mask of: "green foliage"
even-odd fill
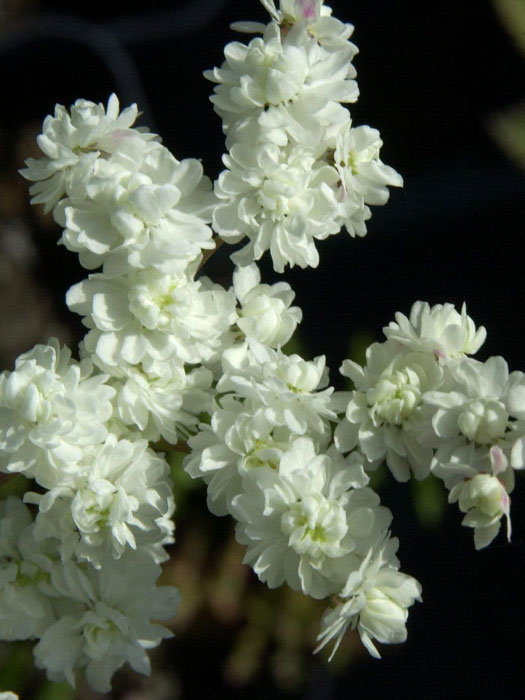
[[[422,481],[411,480],[411,487],[412,491],[411,498],[417,519],[423,527],[430,529],[436,529],[442,522],[447,504],[445,493],[442,482],[432,475],[432,474]]]
[[[36,696],[36,700],[73,700],[75,696],[76,691],[66,682],[57,683],[47,682],[41,688]]]
[[[32,650],[31,645],[25,642],[9,642],[9,644],[3,642],[0,647],[0,690],[9,689],[15,692],[20,693],[24,688],[29,676],[28,669],[32,670],[33,666]]]
[[[525,168],[525,101],[490,118],[488,126],[489,130],[492,136],[502,150],[520,167]]]
[[[525,54],[525,3],[521,0],[493,0],[493,3],[499,15],[502,22],[514,41],[519,50]]]
[[[487,125],[489,131],[498,145],[518,166],[525,168],[525,101],[524,101],[502,112],[491,117]],[[525,2],[521,0],[493,0],[494,5],[505,28],[512,38],[519,51],[525,55]]]

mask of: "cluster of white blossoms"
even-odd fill
[[[333,443],[333,430],[348,401],[348,395],[326,387],[326,370],[323,356],[309,362],[296,355],[288,356],[251,339],[225,352],[223,358],[223,374],[217,385],[217,395],[210,425],[202,424],[199,432],[188,440],[193,452],[184,462],[190,476],[202,478],[208,484],[208,507],[218,515],[229,513],[237,520],[237,540],[247,546],[245,562],[250,564],[259,578],[273,588],[283,583],[316,599],[361,596],[362,579],[353,584],[357,572],[370,568],[368,582],[377,595],[390,595],[382,583],[394,580],[401,602],[378,614],[373,597],[364,598],[352,614],[364,642],[377,655],[370,636],[387,643],[405,639],[407,609],[420,594],[420,586],[413,578],[399,572],[395,541],[390,538],[389,528],[392,518],[390,511],[381,505],[378,495],[367,486],[369,480],[364,468],[366,460],[356,449],[344,457]],[[374,627],[371,621],[381,615],[381,625]],[[326,641],[334,635],[324,630],[321,635]],[[368,567],[372,557],[375,569]]]
[[[402,177],[380,160],[381,139],[378,131],[367,126],[353,126],[349,110],[342,103],[354,103],[359,96],[352,60],[358,49],[349,40],[354,28],[331,16],[331,9],[318,0],[284,0],[277,11],[273,0],[262,0],[272,18],[268,25],[250,22],[234,25],[238,30],[263,34],[246,44],[232,42],[225,47],[225,63],[204,75],[217,84],[212,101],[222,120],[229,152],[223,158],[225,167],[214,188],[219,201],[213,212],[213,227],[227,243],[236,243],[248,237],[248,243],[231,257],[236,263],[244,265],[258,259],[269,249],[275,270],[282,272],[285,266],[316,267],[320,259],[314,242],[339,232],[344,225],[351,236],[364,236],[371,205],[384,204],[388,199],[388,186],[402,186]]]
[[[172,587],[155,588],[161,562],[168,558],[163,546],[173,541],[173,498],[168,464],[137,434],[122,437],[123,429],[114,418],[115,389],[107,385],[108,375],[95,374],[90,360],[72,361],[69,351],[52,340],[47,346],[40,345],[18,358],[15,370],[0,375],[0,471],[9,474],[21,473],[33,481],[23,500],[38,507],[31,510],[19,498],[11,497],[0,503],[0,637],[4,639],[41,639],[35,649],[36,664],[46,669],[51,679],[74,681],[76,671],[84,670],[93,688],[108,692],[112,673],[127,660],[138,671],[148,670],[146,650],[171,632],[151,623],[152,618],[164,619],[175,615],[179,593]],[[134,582],[131,591],[125,580]]]
[[[387,340],[368,347],[365,368],[347,359],[340,370],[356,385],[343,418],[335,430],[335,444],[343,454],[357,449],[365,456],[365,470],[373,469],[384,460],[398,481],[408,481],[411,471],[419,479],[423,479],[431,472],[442,480],[449,491],[449,502],[457,502],[465,516],[462,524],[474,528],[475,547],[479,549],[490,543],[497,534],[503,517],[507,519],[507,534],[510,539],[510,493],[514,486],[514,471],[525,468],[525,375],[519,371],[510,373],[503,357],[491,357],[485,363],[471,358],[484,342],[486,335],[484,327],[476,329],[464,306],[460,313],[450,304],[432,306],[416,301],[408,318],[399,312],[394,322],[384,329]]]
[[[128,551],[120,557],[117,564],[109,551],[100,562],[100,568],[86,566],[75,557],[65,560],[59,554],[56,540],[52,538],[41,541],[35,531],[37,527],[27,506],[18,499],[13,497],[0,502],[0,560],[2,569],[0,596],[0,632],[3,639],[14,640],[40,638],[34,650],[36,666],[45,668],[50,679],[59,681],[66,679],[74,686],[76,672],[81,668],[94,689],[109,692],[111,675],[126,661],[138,672],[149,673],[149,661],[146,650],[172,634],[167,629],[151,621],[173,617],[179,602],[178,590],[170,586],[155,587],[160,571],[159,565],[153,562],[146,551]]]
[[[237,540],[247,546],[245,562],[251,565],[259,578],[272,588],[285,583],[292,588],[317,599],[357,596],[362,582],[353,587],[356,572],[366,568],[373,554],[376,577],[369,575],[368,582],[382,595],[382,582],[394,577],[403,602],[382,613],[381,630],[369,622],[376,615],[373,597],[363,599],[359,609],[353,610],[354,622],[368,647],[377,655],[370,636],[387,643],[405,639],[407,609],[420,594],[420,586],[413,578],[401,573],[389,529],[392,518],[390,511],[381,505],[378,495],[367,486],[366,459],[357,449],[344,457],[334,443],[334,429],[348,402],[348,394],[335,392],[328,384],[324,356],[309,361],[266,346],[251,337],[224,352],[210,424],[201,424],[199,432],[188,440],[192,453],[185,460],[185,468],[192,477],[204,479],[208,487],[208,506],[216,515],[231,514],[237,521]],[[324,630],[320,635],[327,640],[334,635]]]
[[[479,549],[495,538],[504,517],[510,537],[510,499],[515,471],[525,467],[525,377],[496,356],[483,363],[469,357],[484,343],[485,331],[451,305],[415,304],[408,318],[401,314],[384,331],[387,339],[368,348],[365,368],[347,359],[340,370],[355,383],[352,392],[334,392],[323,356],[310,360],[282,351],[303,317],[288,283],[263,284],[256,261],[269,249],[277,272],[287,265],[318,265],[315,242],[345,227],[352,236],[365,234],[370,205],[386,203],[389,185],[401,185],[401,177],[379,160],[380,137],[370,126],[354,127],[343,103],[357,100],[351,26],[337,21],[321,0],[282,0],[279,10],[271,0],[262,0],[272,17],[268,26],[244,22],[238,28],[263,34],[247,44],[229,43],[224,66],[207,75],[218,84],[212,98],[227,135],[226,167],[213,188],[194,158],[180,162],[146,129],[134,127],[136,105],[122,111],[114,94],[105,107],[82,99],[46,118],[38,142],[44,156],[28,160],[23,175],[31,181],[32,202],[44,204],[64,230],[59,242],[78,255],[89,276],[69,289],[65,301],[88,328],[76,359],[54,339],[19,356],[14,369],[0,374],[0,471],[3,479],[19,474],[31,481],[24,496],[0,500],[0,638],[37,640],[34,661],[53,680],[72,683],[81,671],[95,690],[109,692],[112,674],[127,661],[139,673],[149,673],[147,650],[172,633],[153,621],[173,618],[180,598],[174,586],[156,586],[167,545],[174,541],[174,501],[166,450],[188,451],[183,469],[206,484],[210,511],[235,518],[237,540],[246,547],[245,561],[270,588],[283,585],[329,603],[318,639],[320,648],[333,640],[335,651],[348,628],[357,630],[371,655],[379,656],[375,643],[404,642],[409,607],[420,598],[421,584],[400,570],[397,539],[390,534],[392,515],[369,485],[369,472],[385,461],[398,481],[437,475],[458,505]],[[250,242],[231,256],[237,266],[228,290],[200,274],[201,266],[222,240],[234,243],[247,236]]]

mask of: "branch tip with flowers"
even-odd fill
[[[89,276],[68,290],[66,302],[87,328],[77,360],[55,338],[19,356],[14,371],[0,374],[0,478],[22,473],[36,489],[0,501],[0,636],[7,640],[35,639],[34,661],[52,680],[72,683],[81,672],[96,691],[109,692],[113,673],[126,662],[140,674],[150,672],[147,651],[172,633],[157,622],[175,616],[180,596],[174,587],[157,585],[167,546],[174,541],[174,499],[165,452],[184,452],[184,471],[206,484],[209,511],[235,518],[237,541],[246,546],[245,561],[271,589],[285,584],[313,598],[331,601],[323,618],[316,651],[333,642],[332,657],[348,629],[356,629],[371,656],[380,656],[375,644],[404,642],[409,607],[422,596],[420,583],[400,570],[397,539],[391,535],[392,515],[369,485],[369,473],[384,462],[398,481],[438,476],[460,509],[479,549],[493,541],[504,518],[510,540],[510,499],[515,471],[525,467],[525,379],[522,372],[509,372],[504,358],[472,359],[487,335],[462,309],[416,301],[407,317],[400,312],[384,330],[385,340],[368,347],[365,367],[346,359],[340,371],[355,384],[352,392],[339,392],[330,387],[324,356],[309,360],[282,352],[303,317],[288,283],[263,284],[257,263],[268,251],[276,271],[319,265],[318,242],[345,229],[352,237],[365,235],[371,207],[387,203],[390,187],[403,185],[401,175],[380,160],[381,139],[377,129],[354,125],[347,106],[358,99],[351,25],[336,19],[322,0],[262,0],[270,23],[237,22],[236,29],[257,34],[247,43],[228,43],[223,65],[204,74],[215,84],[212,101],[226,133],[225,168],[212,185],[197,159],[177,160],[148,129],[135,127],[136,105],[121,110],[114,94],[105,106],[81,99],[45,118],[38,142],[43,157],[28,160],[22,174],[31,182],[32,203],[44,205],[64,231],[59,242],[77,255]],[[228,290],[198,273],[221,244],[244,244],[233,252],[233,282]]]

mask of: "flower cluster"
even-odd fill
[[[213,227],[226,242],[235,243],[248,237],[248,243],[231,257],[237,264],[246,265],[269,249],[275,270],[282,272],[285,266],[316,267],[320,259],[314,242],[338,233],[344,225],[351,236],[364,236],[371,205],[385,204],[389,195],[387,187],[403,185],[400,175],[380,160],[381,139],[378,131],[367,126],[354,126],[349,111],[342,104],[357,101],[358,91],[352,60],[358,49],[349,40],[354,28],[331,16],[331,9],[318,0],[285,0],[277,11],[273,0],[264,0],[264,4],[271,16],[270,24],[240,23],[235,28],[262,34],[245,45],[237,41],[226,45],[224,65],[204,74],[217,85],[211,101],[223,122],[228,152],[223,158],[225,167],[214,188],[219,201],[213,212]]]
[[[15,370],[0,375],[0,470],[9,473],[20,472],[33,480],[35,490],[26,492],[24,501],[38,506],[35,518],[23,501],[13,497],[0,503],[0,564],[0,634],[5,640],[40,638],[35,651],[36,663],[46,668],[51,679],[74,682],[75,672],[84,668],[94,688],[106,693],[112,673],[127,660],[138,670],[145,670],[145,649],[171,633],[151,625],[150,618],[168,618],[174,616],[179,596],[175,588],[154,588],[166,555],[164,545],[173,541],[173,499],[168,464],[138,436],[121,437],[115,431],[113,402],[116,390],[107,385],[107,374],[93,374],[93,365],[86,359],[79,363],[71,359],[69,351],[51,340],[47,346],[38,346],[18,359]],[[116,645],[110,659],[92,644],[90,650],[84,647],[84,638],[90,629],[96,640],[110,633]],[[134,607],[130,607],[129,588],[123,584],[126,569],[144,571],[144,586],[133,587]],[[150,600],[165,600],[164,612],[150,605]],[[145,636],[135,636],[135,629],[145,631]],[[70,647],[73,633],[79,640]]]
[[[36,543],[44,543],[62,563],[96,580],[134,566],[149,568],[148,586],[141,592],[147,597],[166,555],[164,546],[172,541],[174,504],[168,465],[163,454],[151,449],[160,439],[173,446],[197,429],[198,415],[211,410],[216,372],[225,349],[249,337],[278,347],[290,338],[302,314],[292,303],[294,295],[288,284],[262,285],[256,264],[235,272],[233,286],[228,290],[197,274],[205,252],[215,248],[209,223],[214,196],[197,160],[177,161],[155,135],[132,126],[138,110],[133,106],[120,113],[114,94],[106,107],[79,99],[69,111],[58,105],[54,116],[46,119],[38,142],[44,154],[39,160],[29,159],[23,174],[35,183],[31,188],[34,202],[44,203],[64,230],[60,242],[79,255],[80,263],[93,273],[68,290],[66,301],[71,310],[81,315],[88,331],[80,346],[80,363],[54,340],[19,357],[14,371],[0,374],[0,468],[7,473],[20,472],[37,483],[35,489],[26,493],[23,501],[39,507],[30,534]],[[111,673],[127,659],[140,671],[146,668],[144,660],[131,659],[128,646],[117,643],[114,664],[99,681],[78,644],[70,644],[76,655],[50,657],[52,647],[41,643],[49,651],[36,657],[52,678],[74,680],[73,670],[83,667],[95,688],[108,690]],[[50,624],[63,635],[67,626],[60,607],[51,602],[52,612],[43,627],[34,628],[28,636],[39,638]],[[137,611],[143,609],[143,626],[147,621],[151,606],[137,604]],[[94,610],[97,597],[90,593],[84,602]],[[150,637],[138,635],[146,647],[151,645]],[[174,615],[172,604],[160,618]],[[16,614],[16,608],[8,608],[6,617]]]
[[[2,568],[2,585],[0,591],[0,629],[2,638],[10,640],[40,638],[34,650],[36,666],[46,669],[51,680],[67,680],[74,686],[76,671],[82,669],[93,688],[103,692],[109,691],[111,675],[126,661],[140,673],[149,672],[149,661],[145,650],[158,644],[161,639],[171,635],[170,631],[150,620],[170,618],[175,614],[179,601],[178,591],[172,587],[154,587],[161,568],[143,551],[128,551],[116,561],[109,552],[103,559],[99,568],[85,566],[75,557],[65,560],[59,556],[56,540],[40,541],[29,509],[18,499],[12,497],[0,503],[0,560]]]
[[[222,337],[236,319],[234,295],[205,279],[194,279],[204,250],[214,249],[209,221],[213,197],[209,181],[203,176],[201,163],[193,159],[180,162],[150,132],[132,127],[138,109],[134,105],[119,114],[119,103],[113,94],[106,107],[78,99],[69,112],[57,105],[55,116],[46,118],[39,144],[45,155],[39,160],[29,159],[23,175],[36,183],[31,187],[34,202],[45,201],[64,230],[60,242],[79,255],[80,263],[89,270],[103,268],[69,290],[66,301],[70,309],[81,315],[88,330],[81,352],[109,377],[109,383],[115,390],[119,422],[150,440],[178,441],[177,425],[184,436],[195,423],[192,409],[205,410],[212,376],[200,363],[220,354]]]
[[[174,502],[166,449],[189,452],[183,463],[187,474],[206,483],[209,510],[235,518],[237,541],[246,546],[245,561],[270,588],[284,584],[315,599],[328,599],[317,648],[334,641],[333,655],[348,628],[356,629],[371,655],[380,656],[375,644],[405,641],[408,610],[422,592],[416,579],[400,571],[397,539],[391,535],[392,515],[369,485],[369,472],[384,462],[398,481],[437,475],[465,515],[463,523],[473,529],[476,548],[486,546],[497,534],[504,516],[510,538],[510,499],[515,471],[525,468],[525,377],[496,356],[483,363],[472,358],[486,337],[462,309],[419,302],[384,329],[386,341],[369,346],[365,367],[346,359],[340,371],[355,383],[352,392],[336,392],[330,385],[324,356],[309,360],[283,350],[303,317],[288,283],[263,284],[256,261],[269,249],[278,273],[287,265],[317,266],[315,242],[346,228],[352,236],[365,234],[370,205],[385,204],[389,185],[401,185],[401,177],[378,158],[382,140],[373,128],[353,125],[344,104],[357,100],[351,25],[341,23],[320,0],[262,0],[271,17],[269,24],[240,23],[238,29],[263,34],[246,45],[236,42],[226,46],[224,66],[206,74],[217,84],[212,100],[227,132],[226,168],[213,188],[196,159],[178,161],[149,130],[134,126],[136,105],[122,111],[114,94],[105,107],[82,99],[46,118],[38,142],[44,156],[28,160],[23,175],[31,181],[32,202],[44,204],[64,231],[59,242],[78,255],[89,276],[69,289],[65,302],[87,328],[77,359],[54,339],[19,356],[13,371],[0,374],[0,472],[32,480],[22,500],[13,496],[0,502],[0,638],[36,640],[35,662],[53,680],[74,681],[80,671],[97,691],[108,692],[113,673],[127,661],[139,673],[149,673],[147,650],[172,633],[154,621],[172,618],[180,601],[177,589],[156,584],[174,532]],[[249,242],[231,257],[236,265],[228,290],[201,274],[202,265],[222,240]]]
[[[473,528],[476,549],[488,545],[499,531],[501,517],[507,518],[507,533],[510,538],[510,493],[514,486],[514,470],[525,468],[523,447],[525,431],[525,377],[521,371],[510,372],[503,357],[491,357],[484,363],[467,356],[476,353],[486,338],[485,328],[476,329],[464,306],[460,313],[450,304],[431,306],[422,302],[416,302],[408,318],[398,312],[394,322],[384,329],[387,341],[370,345],[367,351],[367,362],[364,368],[351,361],[345,361],[341,370],[355,385],[343,419],[335,431],[336,446],[344,453],[357,448],[365,457],[365,469],[372,469],[385,460],[396,480],[407,481],[412,471],[418,479],[423,479],[431,472],[444,481],[451,502],[457,501],[464,516],[463,524]]]
[[[0,614],[3,636],[10,639],[38,638],[34,660],[55,680],[74,682],[77,671],[83,670],[94,689],[109,691],[112,673],[127,661],[139,672],[149,672],[147,650],[172,633],[150,621],[174,617],[179,593],[172,587],[156,587],[161,563],[168,558],[164,546],[172,542],[174,502],[168,462],[148,445],[162,439],[175,443],[197,423],[196,415],[209,405],[213,371],[203,363],[219,355],[223,338],[237,319],[234,293],[195,276],[204,251],[215,247],[208,222],[213,195],[198,160],[177,161],[152,133],[132,127],[138,111],[134,105],[119,114],[118,100],[112,95],[106,107],[79,99],[69,111],[60,106],[46,119],[38,141],[44,155],[39,160],[29,159],[24,175],[35,183],[31,188],[34,202],[44,202],[64,229],[60,243],[78,253],[82,265],[94,273],[68,291],[67,302],[89,329],[80,349],[80,363],[54,340],[19,357],[15,369],[0,376],[0,468],[7,473],[21,472],[35,483],[23,500],[37,507],[33,514],[19,501],[6,501],[1,525],[7,529],[1,565],[11,573],[2,579]]]
[[[381,558],[381,565],[369,570],[369,586],[381,586],[382,576],[393,575],[412,595],[404,598],[403,616],[406,621],[408,608],[420,594],[420,586],[413,578],[401,573],[389,531],[392,515],[368,486],[364,456],[356,449],[344,457],[333,441],[333,429],[348,402],[348,394],[335,392],[328,386],[324,356],[308,362],[296,355],[286,355],[251,339],[228,350],[223,355],[222,370],[210,424],[201,424],[199,433],[188,440],[193,453],[185,459],[185,468],[192,477],[204,479],[208,487],[208,506],[216,515],[231,514],[237,521],[237,540],[247,546],[245,562],[251,565],[259,578],[272,588],[284,584],[318,599],[359,595],[354,583],[357,572],[366,567],[372,555]],[[365,600],[356,613],[354,621],[370,649],[374,648],[370,636],[385,642],[401,641],[407,632],[399,622],[399,605],[392,616],[384,615],[382,630],[377,635],[360,620],[373,615],[373,600]],[[334,636],[325,631],[326,640]]]

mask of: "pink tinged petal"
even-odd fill
[[[492,467],[493,474],[496,476],[507,468],[508,464],[508,461],[504,454],[502,450],[499,446],[492,446],[490,450],[490,456]]]
[[[315,0],[300,0],[302,14],[305,19],[316,19],[316,15]]]
[[[501,503],[503,512],[507,515],[510,511],[510,498],[506,491],[502,491],[501,499]]]
[[[502,490],[501,502],[502,508],[506,518],[507,524],[507,539],[510,543],[512,529],[510,515],[510,504],[511,500],[509,494],[504,490]]]

